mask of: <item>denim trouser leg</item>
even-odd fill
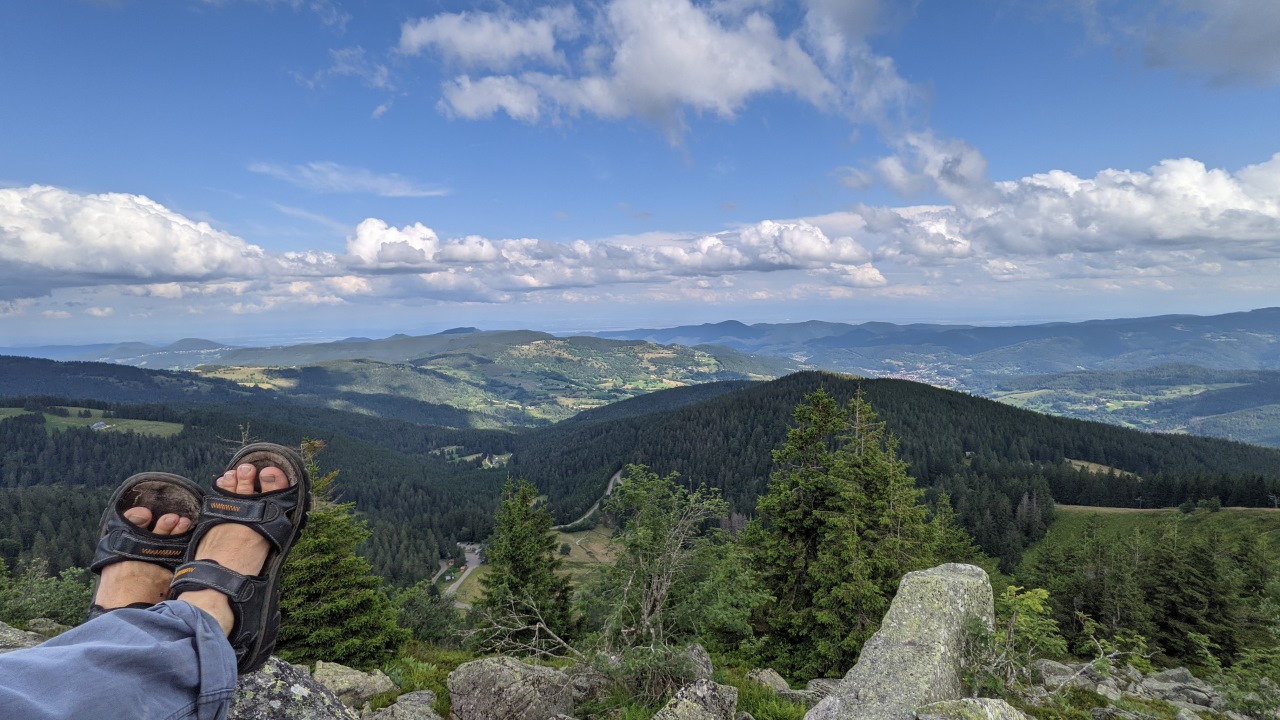
[[[180,719],[219,720],[226,717],[234,694],[237,676],[235,655],[214,618],[184,601],[167,601],[147,609],[123,609],[110,612],[33,648],[0,655],[0,716],[7,718],[62,720],[73,718],[176,720]]]

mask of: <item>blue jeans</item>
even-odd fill
[[[34,647],[0,655],[0,717],[28,720],[63,720],[74,718],[173,720],[223,720],[231,707],[237,680],[236,656],[217,622],[206,613],[183,601],[167,601],[146,609],[121,609],[106,614]]]

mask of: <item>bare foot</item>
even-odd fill
[[[226,568],[246,576],[255,576],[260,572],[270,549],[267,540],[249,527],[234,523],[224,523],[211,528],[201,539],[194,558],[215,561]],[[214,482],[224,490],[241,495],[251,495],[283,489],[289,486],[288,478],[280,468],[268,467],[259,472],[255,466],[246,463],[226,472]],[[226,596],[215,590],[186,591],[177,598],[206,611],[218,621],[225,634],[229,635],[234,625],[234,618]]]
[[[166,600],[168,596],[168,589],[173,573],[165,567],[148,562],[128,560],[110,564],[103,568],[93,603],[105,609],[115,609],[138,603],[154,604]],[[180,535],[189,531],[193,525],[191,519],[172,513],[167,513],[159,517],[151,531],[158,535]],[[137,527],[147,529],[151,523],[152,511],[145,507],[135,507],[123,512],[124,517]]]

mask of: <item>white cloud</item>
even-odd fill
[[[362,222],[348,242],[346,263],[353,269],[415,277],[427,292],[471,299],[500,298],[529,291],[628,283],[664,283],[688,277],[722,277],[748,273],[811,271],[837,272],[863,285],[883,283],[874,279],[879,272],[869,265],[870,253],[852,237],[830,237],[809,223],[765,221],[733,232],[691,237],[660,234],[587,242],[560,243],[533,239],[492,240],[475,236],[442,239],[430,228],[420,224],[397,228],[375,218]]]
[[[1200,161],[1184,158],[1165,160],[1146,171],[1106,169],[1087,179],[1058,169],[1011,181],[981,184],[974,173],[957,185],[955,205],[906,208],[860,208],[857,213],[868,233],[882,240],[876,256],[896,262],[934,264],[976,260],[994,277],[1010,279],[1038,270],[1056,276],[1165,275],[1219,273],[1223,264],[1280,259],[1280,152],[1267,161],[1234,172],[1207,168]]]
[[[41,315],[46,318],[56,320],[67,319],[71,317],[71,313],[64,310],[47,310],[41,312]]]
[[[370,87],[388,90],[394,89],[390,79],[390,71],[386,65],[372,61],[367,57],[363,47],[356,47],[330,50],[332,64],[326,73],[335,76],[357,77]]]
[[[85,313],[93,317],[102,318],[111,316],[114,312],[114,308],[108,307],[90,307],[85,309]]]
[[[261,272],[266,256],[262,249],[201,222],[195,222],[143,196],[114,193],[81,196],[55,187],[34,186],[0,190],[0,288],[8,298],[44,295],[49,288],[140,281],[148,283],[202,279]]]
[[[253,163],[247,167],[250,171],[271,176],[311,191],[325,193],[347,193],[370,194],[386,197],[430,197],[448,195],[447,189],[424,187],[409,179],[395,173],[377,174],[366,169],[346,166],[331,162],[313,162],[301,165],[283,165],[271,163]]]
[[[570,5],[540,9],[534,17],[520,20],[508,13],[491,13],[477,12],[445,13],[404,23],[401,29],[399,51],[407,55],[417,55],[428,49],[434,49],[450,61],[469,68],[496,70],[506,69],[518,61],[533,60],[559,64],[562,60],[556,50],[557,39],[572,39],[579,33],[579,22],[574,8]]]
[[[675,141],[682,134],[686,109],[732,119],[751,97],[774,92],[789,93],[820,107],[837,107],[840,90],[827,78],[797,36],[783,36],[769,15],[747,4],[700,6],[688,0],[611,0],[591,23],[554,22],[549,12],[520,21],[504,13],[443,14],[405,25],[400,48],[415,53],[429,47],[461,65],[498,70],[516,65],[519,60],[539,61],[552,67],[500,75],[460,75],[442,85],[442,108],[452,115],[472,119],[489,117],[500,111],[523,121],[586,113],[608,118],[642,117],[661,124]],[[584,42],[562,42],[576,36],[563,28],[589,33]],[[498,37],[511,38],[509,45],[493,42]],[[546,72],[566,64],[567,72]],[[553,17],[575,17],[566,10]]]

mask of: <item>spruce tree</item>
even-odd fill
[[[920,494],[875,413],[860,395],[843,407],[821,389],[798,405],[785,445],[774,453],[775,467],[767,493],[758,500],[758,516],[742,536],[767,591],[774,597],[759,616],[768,631],[762,645],[774,666],[796,678],[841,675],[854,663],[862,645],[878,627],[903,573],[932,565],[938,535],[925,524],[925,510],[918,502]]]
[[[490,570],[482,580],[484,593],[476,605],[477,623],[476,644],[482,649],[536,655],[558,655],[573,652],[569,644],[576,626],[571,610],[571,590],[568,578],[560,573],[561,559],[556,553],[557,543],[551,513],[540,503],[537,489],[525,479],[506,482],[502,501],[495,516],[494,530],[485,549],[485,558]]]
[[[370,534],[363,521],[355,516],[352,503],[335,503],[328,492],[337,475],[337,470],[321,476],[315,457],[324,447],[322,441],[304,441],[302,448],[313,482],[313,505],[307,525],[285,565],[282,586],[281,609],[283,619],[278,639],[277,653],[288,662],[310,663],[320,659],[368,670],[389,658],[411,635],[397,625],[397,611],[381,588],[382,579],[373,573],[370,563],[355,550]]]

